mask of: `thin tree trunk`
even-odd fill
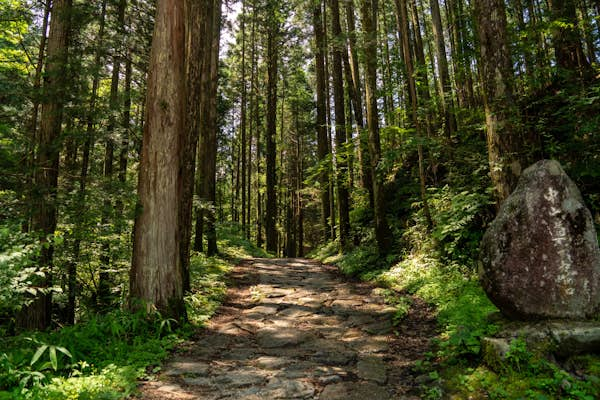
[[[217,105],[218,75],[218,61],[220,41],[221,17],[221,0],[214,0],[207,18],[208,25],[207,35],[209,47],[205,56],[206,66],[206,77],[204,89],[206,96],[204,100],[205,108],[203,114],[204,123],[201,127],[201,142],[200,146],[203,155],[202,164],[204,168],[201,196],[207,206],[203,211],[204,222],[203,227],[206,233],[207,245],[206,253],[210,256],[217,254],[218,250],[217,245],[215,212],[216,188],[216,163],[218,122]],[[241,143],[240,151],[246,145]]]
[[[103,176],[107,195],[111,194],[113,183],[115,142],[112,137],[116,128],[116,120],[115,116],[119,108],[119,87],[122,58],[120,54],[124,49],[119,46],[115,51],[113,58],[113,65],[109,103],[110,112],[106,138],[105,157]],[[114,283],[111,277],[112,272],[111,262],[110,241],[105,239],[102,244],[102,254],[100,258],[101,262],[98,285],[97,306],[101,312],[109,311],[113,306],[114,301],[111,294]],[[111,226],[111,215],[118,215],[111,212],[113,209],[111,195],[105,201],[102,218],[102,224],[106,229],[105,235],[110,236]],[[125,36],[125,18],[126,0],[120,0],[117,6],[118,26],[117,36],[123,40]]]
[[[183,287],[186,292],[191,290],[190,277],[190,249],[191,245],[193,198],[196,174],[195,167],[196,163],[198,143],[200,134],[201,100],[202,87],[201,83],[202,75],[202,64],[206,54],[205,35],[206,8],[198,2],[191,0],[185,0],[186,40],[186,75],[185,79],[187,95],[186,101],[185,128],[181,169],[182,173],[182,194],[180,215],[181,241],[180,253]]]
[[[78,207],[82,209],[86,208],[86,195],[88,175],[90,166],[90,156],[95,140],[95,131],[96,105],[100,80],[100,67],[102,64],[105,51],[104,48],[104,37],[106,13],[107,1],[104,0],[102,4],[98,33],[96,41],[96,45],[95,64],[96,68],[94,71],[86,119],[86,133],[85,140],[82,152],[81,171],[79,182]],[[70,282],[67,318],[72,319],[74,324],[75,313],[76,287],[77,263],[79,259],[81,251],[81,240],[83,232],[83,221],[78,221],[74,237],[72,260],[69,263],[67,268]]]
[[[362,22],[365,38],[364,48],[365,54],[365,83],[367,98],[366,98],[369,141],[369,147],[374,195],[375,231],[378,247],[381,254],[387,254],[391,246],[391,234],[385,213],[386,209],[383,184],[383,181],[377,173],[377,167],[381,158],[381,153],[379,129],[379,119],[377,103],[377,34],[375,21],[377,16],[373,14],[373,0],[362,0],[361,7]]]
[[[436,52],[437,62],[440,78],[440,96],[442,99],[442,111],[444,115],[444,129],[448,139],[457,131],[457,124],[453,109],[454,108],[452,94],[452,89],[446,53],[446,49],[442,24],[440,9],[438,0],[430,0],[430,4],[432,16],[434,37]]]
[[[268,4],[269,10],[267,33],[267,105],[266,115],[267,117],[266,138],[266,182],[267,186],[266,191],[267,198],[266,203],[266,239],[267,250],[274,253],[278,251],[278,238],[276,222],[276,218],[278,214],[277,201],[276,150],[276,146],[277,92],[278,70],[278,55],[279,21],[277,21],[275,8],[276,4],[274,0],[270,0]]]
[[[314,3],[313,12],[313,22],[315,41],[315,59],[316,81],[317,111],[316,117],[317,133],[317,155],[320,165],[319,181],[320,185],[321,219],[321,223],[323,231],[323,236],[325,240],[331,239],[330,214],[330,201],[329,190],[330,182],[329,169],[325,164],[330,162],[330,156],[327,131],[327,123],[325,91],[326,83],[325,58],[325,46],[322,9],[322,1],[318,1]]]
[[[409,27],[407,5],[407,0],[395,0],[397,11],[399,15],[400,25],[402,29],[402,34],[404,57],[404,61],[406,66],[407,72],[412,113],[411,118],[416,131],[416,135],[419,141],[422,134],[422,125],[419,118],[418,112],[418,108],[417,86],[415,77],[414,64],[410,49],[409,36]],[[430,228],[433,224],[430,212],[427,198],[424,165],[423,147],[420,142],[418,145],[418,154],[420,185],[421,197],[423,204],[423,211],[428,225]]]
[[[476,4],[475,11],[479,28],[478,32],[480,44],[481,60],[480,66],[483,89],[486,118],[488,154],[491,176],[495,191],[498,206],[508,197],[514,187],[521,172],[521,166],[516,151],[519,147],[519,141],[518,122],[519,114],[513,98],[513,85],[514,75],[507,34],[507,25],[504,0],[481,0]]]
[[[348,31],[348,42],[350,53],[350,60],[351,81],[348,81],[348,85],[352,85],[352,90],[350,91],[357,129],[357,135],[359,139],[359,162],[361,169],[361,186],[368,192],[370,205],[373,207],[374,201],[371,162],[369,155],[368,134],[364,130],[365,126],[364,115],[363,111],[364,107],[362,99],[362,88],[357,50],[356,35],[356,26],[353,2],[345,2],[346,20]],[[345,50],[342,55],[348,55]]]
[[[332,57],[334,100],[335,121],[336,157],[337,175],[336,173],[339,220],[339,231],[340,245],[342,250],[348,249],[350,242],[349,199],[348,176],[348,157],[346,153],[347,140],[345,122],[344,92],[343,85],[342,56],[340,46],[337,41],[342,35],[340,20],[339,7],[338,0],[330,0],[332,28],[332,35],[334,42],[332,45]]]
[[[242,0],[241,23],[242,50],[241,59],[241,76],[240,83],[242,86],[241,101],[241,124],[240,128],[241,138],[241,181],[242,195],[241,199],[242,217],[242,228],[245,233],[247,227],[246,219],[247,209],[246,205],[248,192],[246,188],[247,184],[247,159],[246,155],[247,131],[247,114],[246,110],[247,106],[246,66],[246,40],[245,17],[245,1]]]

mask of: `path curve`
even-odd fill
[[[177,350],[164,369],[158,381],[143,383],[140,399],[150,400],[159,399],[185,400],[192,399],[272,400],[279,399],[358,400],[417,399],[416,385],[411,366],[426,352],[435,329],[434,319],[429,309],[417,301],[406,319],[397,327],[392,326],[393,308],[386,305],[378,290],[365,283],[349,282],[339,275],[336,268],[305,259],[257,259],[244,261],[234,269],[227,300],[213,319],[194,339]]]

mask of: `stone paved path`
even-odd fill
[[[178,350],[164,369],[158,381],[144,383],[141,388],[141,399],[215,399],[257,400],[288,399],[357,400],[416,399],[415,384],[411,368],[427,349],[429,341],[434,332],[434,318],[424,305],[418,304],[398,327],[392,327],[393,308],[385,305],[384,300],[372,286],[344,281],[333,268],[304,259],[272,260],[256,260],[245,261],[234,270],[228,299],[217,315],[198,336]]]

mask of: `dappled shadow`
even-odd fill
[[[428,348],[429,340],[434,331],[433,317],[420,321],[421,326],[412,333],[393,332],[392,319],[395,309],[385,305],[381,297],[372,292],[373,287],[341,281],[334,268],[304,259],[257,259],[243,261],[231,274],[232,285],[226,301],[206,328],[200,329],[192,340],[179,347],[164,371],[162,378],[170,396],[178,394],[204,399],[240,398],[257,399],[287,398],[326,399],[359,399],[368,388],[371,397],[383,399],[409,395],[415,387],[412,366]],[[410,312],[403,326],[413,328]]]

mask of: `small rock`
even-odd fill
[[[165,370],[164,375],[169,376],[177,376],[181,375],[194,376],[206,376],[208,373],[209,367],[208,363],[189,361],[172,362]]]
[[[250,309],[244,311],[245,314],[253,314],[268,315],[272,315],[276,314],[278,310],[277,307],[273,306],[257,306]]]
[[[327,385],[319,397],[320,400],[364,400],[368,399],[379,400],[388,400],[392,399],[391,394],[383,387],[377,384],[369,382],[363,382],[359,383],[353,382],[343,382]]]
[[[166,385],[160,386],[157,390],[162,392],[173,393],[181,392],[184,390],[178,385],[170,384],[172,385]]]
[[[242,387],[256,385],[260,385],[266,380],[267,376],[260,370],[252,368],[248,368],[244,369],[240,369],[231,371],[225,375],[221,375],[215,378],[215,383],[220,386],[237,387]]]
[[[392,320],[385,320],[381,321],[368,325],[362,327],[363,331],[373,335],[385,335],[391,333],[393,330]]]
[[[255,362],[258,367],[264,369],[268,369],[273,370],[281,368],[282,366],[289,365],[290,361],[288,358],[284,357],[267,356],[263,356],[258,358]]]
[[[281,328],[272,328],[270,327],[259,330],[256,335],[257,341],[261,348],[277,348],[297,345],[306,341],[312,336],[306,332],[300,331],[300,330]]]
[[[307,382],[298,380],[289,380],[278,378],[272,378],[264,389],[265,394],[269,395],[268,399],[305,399],[312,398],[315,393],[315,389],[313,385]]]
[[[381,384],[385,384],[387,381],[387,375],[386,366],[384,362],[380,358],[376,357],[366,357],[360,359],[357,364],[357,368],[358,376],[362,379],[372,381]]]
[[[338,375],[327,375],[329,376],[324,376],[319,378],[318,380],[321,384],[326,385],[333,384],[331,383],[336,383],[342,381],[342,377]]]
[[[208,387],[212,387],[213,383],[211,379],[206,377],[199,377],[193,378],[189,377],[185,377],[184,379],[183,377],[183,382],[187,385],[193,386]]]

